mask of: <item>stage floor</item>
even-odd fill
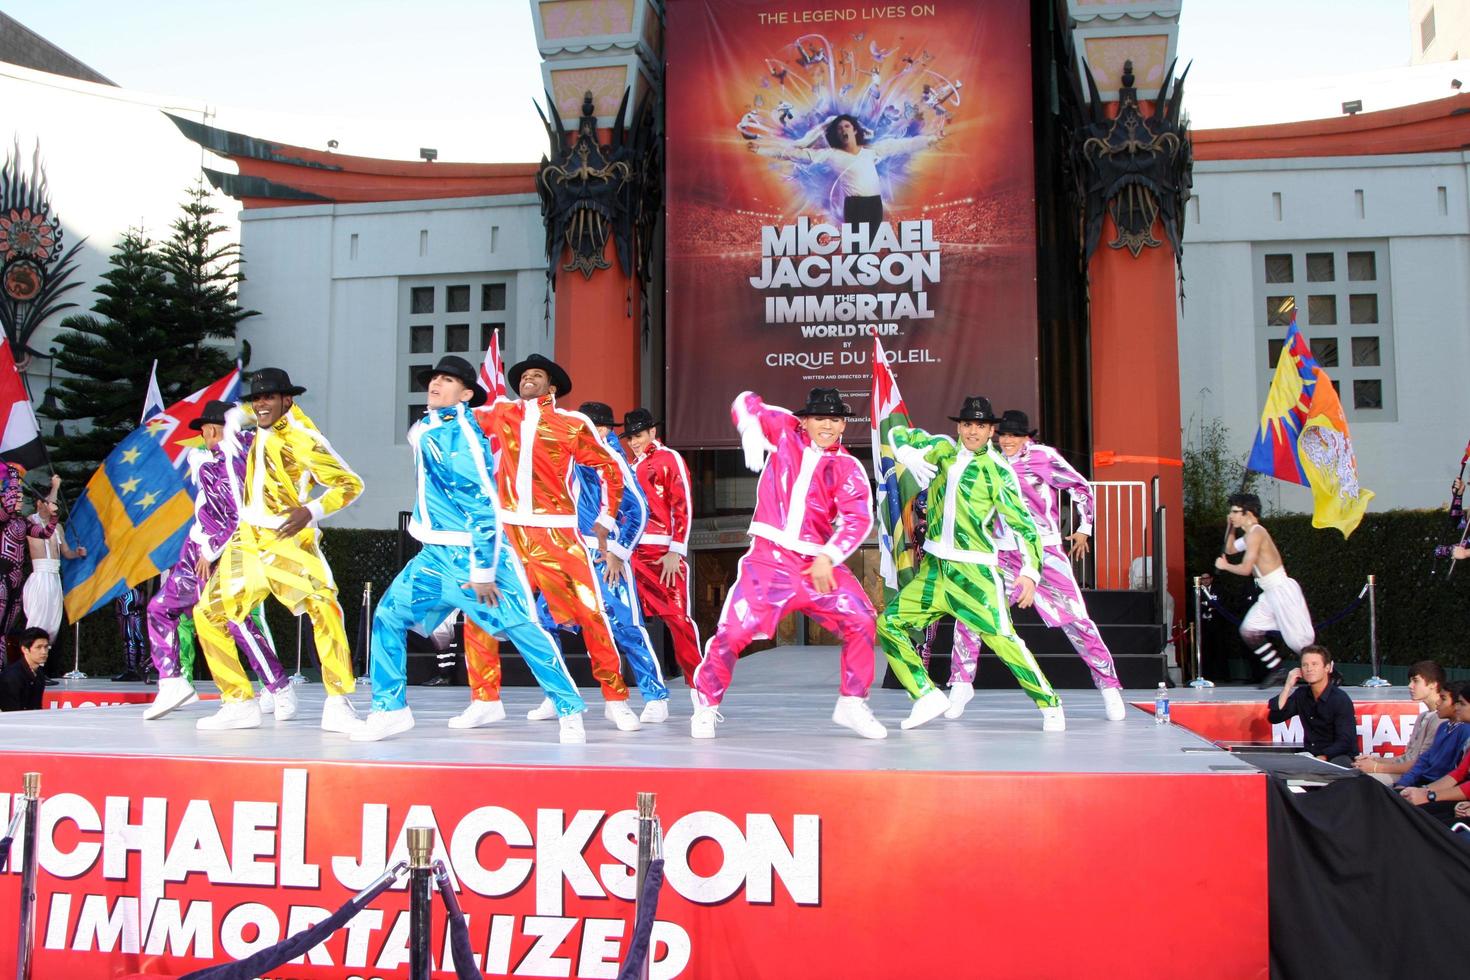
[[[268,714],[259,730],[216,733],[197,732],[192,722],[217,709],[211,701],[192,705],[157,721],[143,722],[140,704],[0,715],[0,751],[396,764],[431,763],[526,767],[613,767],[748,770],[1193,774],[1253,772],[1252,767],[1180,726],[1156,726],[1150,713],[1131,706],[1124,722],[1107,722],[1096,691],[1064,691],[1068,731],[1043,734],[1038,711],[1020,691],[979,691],[960,720],[941,719],[908,733],[898,727],[910,704],[904,691],[881,689],[881,669],[869,703],[891,732],[885,741],[864,740],[829,721],[838,688],[838,655],[836,647],[784,647],[752,655],[740,663],[715,741],[694,741],[687,732],[691,706],[683,680],[673,681],[670,722],[623,734],[604,719],[597,691],[583,690],[589,704],[586,746],[560,746],[555,723],[525,721],[524,712],[541,701],[538,688],[506,688],[507,720],[464,733],[445,726],[468,703],[468,688],[409,688],[409,698],[418,726],[409,733],[377,743],[358,743],[316,728],[324,691],[318,683],[300,687],[302,706],[297,719],[279,724]],[[1201,693],[1186,689],[1170,691],[1175,703],[1265,701],[1266,693],[1250,688],[1223,688]],[[96,680],[64,682],[55,691],[152,692],[152,686]],[[1129,703],[1152,703],[1153,691],[1125,691]],[[370,694],[362,686],[352,699],[365,712]],[[1377,697],[1408,696],[1401,688]]]

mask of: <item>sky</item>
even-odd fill
[[[130,4],[99,0],[0,0],[0,9],[125,88],[203,103],[219,112],[214,123],[265,138],[325,149],[327,140],[337,139],[339,152],[414,160],[420,147],[434,147],[443,161],[520,162],[540,159],[546,138],[531,103],[542,95],[529,0],[236,0],[151,0]],[[1184,0],[1178,44],[1180,63],[1194,61],[1185,91],[1217,96],[1205,109],[1238,84],[1398,67],[1409,63],[1408,0]],[[1195,112],[1196,127],[1212,124]]]

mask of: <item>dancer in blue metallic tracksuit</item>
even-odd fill
[[[414,722],[405,698],[406,630],[429,633],[457,608],[488,633],[513,642],[554,705],[561,722],[561,742],[585,742],[582,714],[586,708],[551,636],[535,621],[529,584],[516,553],[503,540],[496,514],[490,445],[468,411],[485,397],[476,384],[476,370],[462,358],[447,356],[419,378],[428,388],[428,413],[408,434],[416,460],[417,488],[410,533],[424,545],[419,554],[405,566],[382,597],[373,622],[372,712],[351,735],[354,740],[374,741],[412,729]]]
[[[626,453],[612,427],[615,423],[611,407],[599,402],[586,402],[577,410],[593,423],[624,471],[623,492],[616,517],[616,533],[609,536],[607,549],[624,561],[622,573],[608,581],[606,563],[599,552],[594,526],[602,507],[602,480],[595,467],[576,465],[578,526],[584,543],[593,560],[600,596],[616,647],[627,661],[646,704],[639,720],[647,724],[667,721],[669,694],[645,624],[630,562],[632,555],[648,519],[648,506],[638,482],[627,465]],[[569,632],[578,631],[575,625],[555,624],[544,596],[538,595],[537,610],[541,623],[555,635],[558,627]]]

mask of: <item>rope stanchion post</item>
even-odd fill
[[[1203,636],[1201,628],[1202,616],[1202,606],[1204,599],[1201,576],[1194,576],[1193,581],[1194,593],[1193,640],[1194,666],[1194,677],[1189,683],[1189,687],[1197,689],[1209,689],[1215,687],[1214,683],[1204,677],[1202,667],[1202,656]]]
[[[74,623],[74,665],[73,670],[63,675],[66,680],[84,680],[89,676],[81,670],[79,665],[80,655],[80,620]]]
[[[303,621],[303,615],[296,615],[297,629],[296,656],[296,671],[288,680],[294,685],[303,685],[311,682],[302,672],[303,634],[304,630]]]
[[[660,822],[656,812],[656,794],[649,792],[638,792],[637,797],[638,822],[637,826],[638,858],[635,898],[635,923],[639,917],[644,899],[645,885],[651,863],[661,856],[662,838]],[[649,977],[649,963],[646,955],[639,969],[638,976],[644,980]]]
[[[371,627],[372,623],[372,580],[364,581],[359,631],[361,639],[361,645],[364,651],[363,660],[363,674],[355,679],[359,685],[370,685],[372,649]]]
[[[409,924],[409,980],[430,980],[432,959],[430,948],[432,932],[432,885],[433,879],[432,856],[435,840],[435,829],[428,827],[409,827],[406,834],[409,859],[410,915]]]
[[[1376,598],[1375,575],[1371,574],[1367,576],[1367,588],[1369,611],[1369,630],[1370,654],[1372,669],[1372,676],[1360,685],[1365,688],[1379,688],[1392,687],[1391,683],[1379,675],[1379,656],[1376,619]]]
[[[24,773],[24,804],[25,818],[18,934],[16,949],[16,980],[30,980],[32,973],[32,948],[34,939],[37,860],[37,828],[40,799],[41,774],[37,772]]]

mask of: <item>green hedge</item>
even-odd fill
[[[355,652],[364,581],[371,581],[374,606],[397,572],[397,531],[324,528],[321,547],[338,584],[340,601],[343,607],[347,637]],[[120,636],[110,603],[82,620],[81,632],[81,669],[93,677],[110,676],[121,670],[123,661]],[[267,601],[266,606],[268,624],[276,640],[280,657],[289,672],[294,671],[297,629],[295,618],[279,602]],[[57,677],[72,669],[74,628],[64,626],[47,671]],[[196,672],[202,676],[205,672],[201,657]],[[304,659],[308,666],[313,663],[309,652]]]
[[[1352,602],[1371,572],[1375,577],[1379,650],[1382,663],[1404,665],[1431,657],[1446,666],[1470,667],[1470,646],[1466,632],[1470,624],[1470,567],[1460,568],[1448,579],[1449,560],[1433,558],[1434,546],[1456,540],[1445,511],[1392,511],[1369,514],[1347,541],[1334,529],[1313,529],[1309,515],[1269,515],[1263,520],[1281,551],[1288,573],[1300,583],[1315,620],[1322,622]],[[1366,663],[1369,659],[1369,619],[1367,605],[1338,624],[1320,632],[1318,638],[1341,661]],[[1224,522],[1186,527],[1186,560],[1190,576],[1211,568],[1221,549]],[[1239,610],[1247,582],[1237,575],[1218,575],[1220,591],[1227,604]]]

